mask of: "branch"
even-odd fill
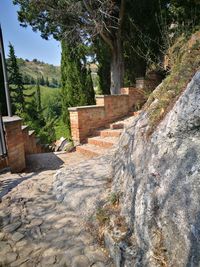
[[[113,43],[111,39],[103,32],[101,32],[99,33],[102,38],[109,47],[110,47],[111,51],[115,50],[114,49]]]
[[[125,11],[125,6],[126,0],[121,0],[121,4],[119,16],[119,32],[121,35],[121,31],[124,19]]]

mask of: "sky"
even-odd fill
[[[27,59],[31,60],[35,58],[46,63],[56,65],[60,65],[61,51],[60,43],[53,39],[47,40],[42,39],[39,32],[33,32],[30,26],[26,27],[28,28],[21,27],[17,19],[17,6],[12,5],[12,0],[0,0],[0,22],[2,27],[4,42],[5,54],[8,55],[8,45],[10,41],[14,47],[16,56],[20,58]]]

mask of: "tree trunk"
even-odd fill
[[[120,90],[123,85],[124,67],[123,53],[122,49],[121,38],[118,38],[121,40],[117,40],[117,43],[112,51],[111,66],[111,86],[110,90],[112,95],[116,94],[120,94]]]

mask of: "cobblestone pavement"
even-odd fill
[[[57,201],[53,191],[53,177],[56,172],[56,169],[66,165],[77,164],[81,161],[87,159],[74,152],[67,157],[63,154],[58,159],[57,166],[55,162],[56,155],[40,155],[34,159],[30,159],[32,169],[37,169],[37,171],[19,175],[4,174],[0,175],[0,180],[1,186],[4,185],[4,190],[1,191],[0,200],[1,198],[0,209],[0,266],[41,267],[45,266],[76,267],[109,267],[113,266],[110,259],[103,249],[96,243],[92,234],[86,231],[84,221],[77,211],[67,208],[66,202],[61,203]],[[45,170],[45,163],[47,166],[48,170]]]

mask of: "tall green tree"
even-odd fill
[[[9,53],[7,62],[8,76],[8,81],[10,85],[11,91],[11,101],[14,108],[15,113],[19,115],[20,115],[25,112],[25,101],[24,92],[23,79],[18,66],[14,48],[12,44],[10,42],[9,47]]]
[[[86,59],[83,58],[78,47],[72,49],[70,45],[66,41],[62,41],[62,52],[61,69],[62,91],[62,110],[63,118],[64,122],[69,122],[68,107],[71,107],[81,105],[87,105],[95,103],[94,98],[94,91],[90,72],[87,68],[86,63]]]
[[[47,76],[46,79],[45,83],[48,88],[49,86],[49,80]]]
[[[96,59],[98,63],[98,72],[97,72],[99,79],[99,84],[100,94],[107,95],[111,94],[110,93],[110,86],[111,80],[110,73],[110,53],[109,48],[99,37],[94,43],[94,48],[96,56]]]
[[[120,89],[123,84],[123,72],[124,68],[123,59],[123,43],[122,32],[124,19],[126,18],[125,14],[126,2],[130,1],[132,0],[101,0],[103,1],[95,0],[91,1],[87,0],[79,1],[73,0],[69,1],[41,0],[36,1],[28,0],[27,1],[21,0],[13,0],[14,4],[18,4],[19,8],[18,17],[22,25],[30,24],[34,30],[40,30],[43,38],[48,38],[50,34],[53,34],[55,38],[60,39],[67,36],[67,38],[73,42],[77,40],[87,41],[91,41],[97,36],[101,38],[109,47],[111,58],[110,62],[111,78],[111,85],[110,89],[112,94],[120,93]]]
[[[44,86],[45,85],[45,81],[43,75],[42,75],[39,80],[40,80],[40,85]]]
[[[36,90],[35,97],[36,97],[36,101],[37,111],[40,113],[42,113],[41,98],[41,92],[40,87],[39,80],[37,80]]]

